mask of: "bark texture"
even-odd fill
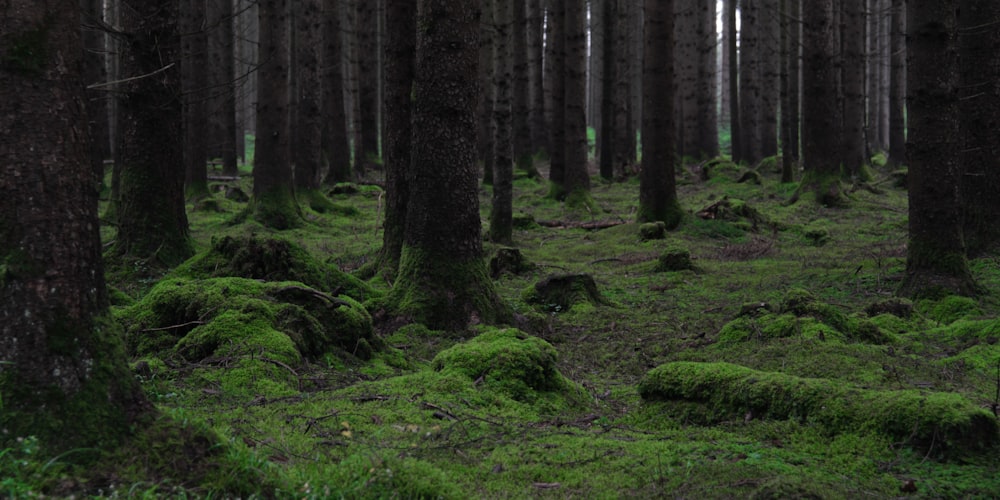
[[[341,0],[323,0],[323,47],[321,55],[322,61],[322,104],[323,126],[321,142],[326,169],[324,184],[329,185],[349,181],[351,177],[350,151],[345,104],[344,87],[343,55],[345,43],[341,28]]]
[[[296,190],[300,192],[316,190],[320,187],[322,155],[321,143],[322,133],[321,101],[322,97],[322,83],[320,79],[320,52],[322,36],[321,0],[295,0],[295,36],[296,104],[296,125],[294,131],[294,177]]]
[[[494,137],[492,154],[494,158],[492,200],[489,235],[491,241],[502,244],[510,244],[512,239],[512,191],[513,169],[512,118],[512,51],[513,5],[510,1],[494,1],[494,74],[493,83],[495,90],[493,107]]]
[[[586,0],[563,0],[566,6],[565,13],[565,120],[564,124],[565,172],[563,190],[570,204],[585,202],[590,188],[588,165],[588,148],[586,110],[586,77],[587,41]]]

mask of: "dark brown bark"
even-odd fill
[[[264,225],[276,229],[287,229],[301,224],[301,215],[294,196],[290,146],[288,73],[290,60],[288,45],[289,33],[288,0],[263,0],[258,3],[260,31],[260,64],[257,70],[257,85],[258,91],[255,162],[253,172],[253,195],[250,205],[253,216]]]
[[[799,161],[799,126],[800,122],[799,89],[800,65],[799,57],[801,28],[800,18],[801,8],[801,0],[782,0],[782,38],[782,78],[781,83],[782,105],[781,135],[782,149],[782,183],[793,182],[798,171]]]
[[[1000,244],[1000,201],[996,198],[1000,188],[1000,143],[995,136],[1000,128],[1000,52],[996,51],[1000,44],[1000,3],[984,0],[960,0],[961,93],[960,98],[961,136],[964,140],[960,158],[965,171],[962,180],[963,232],[969,256],[979,256],[996,250]]]
[[[740,160],[753,166],[763,159],[761,114],[760,47],[759,0],[742,0],[740,13],[741,17],[739,67],[740,140],[741,149]]]
[[[386,182],[385,198],[386,202],[385,219],[383,226],[383,245],[380,255],[380,271],[390,278],[395,278],[402,249],[406,210],[409,194],[409,184],[406,177],[411,165],[412,107],[412,97],[416,44],[416,24],[417,0],[392,0],[386,8],[385,78],[384,105],[385,112],[384,147]]]
[[[530,76],[527,37],[527,14],[525,0],[513,0],[513,18],[511,47],[513,61],[512,72],[512,113],[513,153],[517,168],[531,177],[539,177],[538,173],[534,166],[530,118]]]
[[[673,79],[673,6],[671,0],[645,0],[645,53],[643,69],[644,109],[642,135],[643,158],[640,176],[640,189],[638,217],[639,222],[662,221],[671,229],[677,226],[681,220],[682,212],[677,200],[674,162],[673,99],[672,85]]]
[[[963,238],[960,198],[961,169],[959,103],[960,86],[957,36],[957,2],[937,0],[910,0],[907,5],[908,47],[907,76],[909,125],[908,165],[909,199],[909,240],[907,248],[906,274],[898,292],[910,297],[939,296],[946,293],[973,295],[977,290],[967,263]]]
[[[178,264],[193,253],[184,204],[184,186],[181,84],[181,44],[177,24],[180,2],[176,0],[164,3],[151,0],[122,0],[121,25],[125,34],[122,46],[121,75],[125,81],[114,88],[120,95],[118,121],[121,132],[121,199],[118,214],[118,231],[112,253],[118,256],[145,260],[155,265],[170,266]]]
[[[418,4],[416,74],[414,87],[412,173],[404,241],[398,278],[389,298],[399,313],[434,329],[464,329],[473,321],[490,323],[505,319],[509,315],[496,296],[483,255],[476,166],[476,107],[478,91],[479,8],[476,3],[463,0],[420,0]]]
[[[719,43],[720,58],[719,69],[720,111],[718,119],[720,124],[728,127],[730,118],[730,100],[729,89],[731,80],[728,70],[732,54],[729,41],[729,32],[728,28],[730,16],[729,5],[733,0],[722,0],[720,15],[721,29]]]
[[[111,153],[108,110],[109,94],[106,87],[100,85],[107,81],[105,31],[102,26],[104,13],[102,2],[98,0],[81,0],[82,34],[84,46],[84,82],[90,89],[87,94],[87,107],[91,147],[90,160],[93,170],[100,174],[99,178],[103,180],[104,160],[111,157]]]
[[[350,150],[345,106],[343,61],[344,37],[341,30],[341,0],[324,0],[323,13],[324,26],[323,30],[322,71],[322,105],[323,127],[321,145],[327,170],[324,183],[328,185],[349,181],[351,177]]]
[[[563,0],[565,4],[565,125],[565,173],[563,191],[568,196],[575,196],[590,191],[590,182],[588,168],[588,150],[586,108],[586,79],[587,43],[586,0]],[[582,200],[574,199],[568,201],[574,203]]]
[[[761,145],[760,150],[761,158],[776,156],[778,152],[778,114],[780,102],[779,96],[780,62],[780,52],[779,48],[780,34],[780,19],[777,0],[759,0],[759,8],[757,13],[758,31],[758,39],[757,50],[759,61],[760,78],[758,82],[760,93],[760,135]]]
[[[295,9],[295,22],[296,92],[296,124],[294,130],[294,177],[296,190],[300,192],[319,189],[321,177],[322,152],[321,145],[323,127],[321,113],[322,85],[320,78],[320,52],[322,36],[321,0],[295,0],[293,5]]]
[[[869,152],[881,151],[885,145],[880,143],[881,132],[879,128],[880,124],[878,118],[880,83],[882,73],[884,69],[882,66],[883,56],[880,52],[881,48],[879,41],[881,36],[880,31],[883,0],[867,0],[867,7],[870,14],[867,19],[866,42],[866,51],[868,55],[866,68],[866,138]]]
[[[863,180],[868,180],[865,153],[865,40],[865,0],[840,0],[843,18],[841,44],[843,57],[842,78],[843,109],[841,161],[845,174]]]
[[[636,162],[636,130],[634,124],[632,108],[632,100],[633,81],[641,78],[641,68],[634,65],[633,50],[630,23],[632,16],[631,12],[639,7],[629,0],[618,0],[617,38],[616,43],[618,54],[615,58],[615,111],[614,162],[614,175],[618,178],[623,178],[632,173],[632,168]]]
[[[477,103],[477,143],[478,157],[483,165],[483,183],[487,185],[492,184],[495,160],[494,153],[494,142],[495,138],[493,112],[496,90],[494,83],[494,44],[495,32],[493,20],[494,14],[493,6],[496,0],[482,0],[483,11],[480,29],[479,69],[480,93]]]
[[[141,416],[153,413],[128,368],[118,333],[106,318],[108,303],[103,271],[97,211],[98,178],[91,164],[83,74],[83,44],[79,27],[81,13],[77,0],[45,2],[21,1],[7,3],[0,16],[0,86],[9,97],[0,101],[0,193],[0,259],[3,263],[0,279],[0,360],[0,391],[3,395],[3,410],[0,414],[0,447],[11,448],[25,436],[37,436],[46,457],[77,449],[112,447],[123,441]]]
[[[236,146],[238,130],[236,123],[236,106],[234,90],[235,77],[233,3],[228,1],[208,2],[208,48],[209,52],[208,79],[209,91],[213,97],[209,100],[209,156],[221,158],[223,175],[230,176],[238,175],[237,154]]]
[[[607,180],[614,178],[615,150],[617,133],[616,126],[616,119],[615,98],[617,78],[616,69],[618,56],[617,51],[618,21],[617,0],[607,0],[602,4],[604,21],[603,28],[603,62],[601,106],[601,144],[599,150],[599,166],[600,176]]]
[[[183,96],[183,157],[185,172],[185,194],[190,199],[199,199],[209,195],[206,162],[208,155],[207,125],[208,115],[208,38],[205,29],[206,13],[204,0],[182,0],[181,19],[181,77]]]
[[[530,84],[530,93],[529,119],[531,138],[531,153],[545,152],[547,146],[548,136],[545,121],[545,102],[543,66],[543,27],[544,11],[542,7],[543,0],[527,0],[527,48]]]
[[[905,21],[906,17],[904,0],[892,0],[891,46],[890,86],[889,152],[888,163],[894,166],[902,165],[905,161],[906,147],[905,103],[906,95],[906,58]]]
[[[690,157],[697,160],[698,153],[696,142],[698,123],[697,93],[699,61],[698,51],[700,42],[698,34],[697,0],[674,0],[674,15],[677,20],[674,24],[674,53],[673,58],[675,66],[674,76],[676,93],[674,97],[676,118],[675,131],[677,135],[676,153],[679,158]]]
[[[502,0],[494,2],[494,74],[493,83],[495,90],[493,107],[494,137],[492,154],[494,158],[492,201],[489,234],[490,240],[496,243],[509,245],[512,241],[512,191],[513,169],[512,124],[512,42],[513,6],[512,2]]]
[[[550,94],[547,107],[550,111],[550,144],[549,148],[550,166],[549,179],[552,185],[551,196],[561,200],[565,195],[565,188],[567,160],[565,147],[567,134],[565,129],[566,117],[566,104],[565,99],[567,79],[566,62],[566,2],[575,0],[549,0],[551,7],[548,22],[549,32],[546,45],[551,47],[550,54],[551,65],[549,70]]]
[[[740,116],[739,67],[737,45],[738,36],[736,23],[737,15],[737,0],[726,0],[726,7],[728,14],[728,21],[725,26],[728,36],[728,44],[730,55],[729,66],[723,70],[728,70],[729,80],[729,98],[731,149],[731,157],[734,162],[739,163],[743,162],[742,138],[743,134]]]
[[[697,106],[697,126],[695,143],[698,158],[712,158],[718,156],[719,152],[718,129],[718,112],[716,94],[718,88],[716,84],[718,71],[717,56],[718,35],[716,28],[716,0],[699,0],[698,4],[699,40],[698,51]]]
[[[358,43],[358,58],[359,108],[360,144],[356,149],[355,166],[356,175],[363,175],[366,169],[373,167],[380,162],[379,142],[380,138],[378,115],[378,42],[377,38],[378,20],[376,2],[372,0],[359,0],[358,5],[356,32]]]

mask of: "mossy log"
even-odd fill
[[[802,378],[773,372],[763,372],[727,363],[674,362],[659,366],[648,372],[639,385],[639,393],[646,401],[686,401],[705,405],[712,421],[736,419],[793,419],[803,423],[821,425],[831,433],[848,432],[877,432],[916,447],[938,452],[959,449],[978,449],[996,446],[1000,437],[997,419],[989,412],[958,394],[909,390],[877,390],[857,388],[836,380]]]

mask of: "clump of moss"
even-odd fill
[[[977,300],[967,297],[950,295],[938,300],[926,300],[920,301],[917,305],[917,309],[922,313],[931,319],[945,325],[951,324],[960,319],[983,315]]]
[[[696,270],[692,261],[689,250],[683,248],[675,247],[666,250],[659,255],[655,269],[656,272],[665,272],[689,270]]]
[[[551,275],[522,291],[522,299],[527,303],[539,306],[544,309],[551,312],[564,312],[582,305],[596,306],[601,305],[611,305],[610,301],[603,296],[598,289],[593,277],[587,274]]]
[[[536,392],[562,392],[579,400],[583,390],[562,376],[556,368],[556,350],[552,345],[541,339],[530,336],[516,329],[504,329],[486,328],[479,335],[464,343],[456,345],[439,353],[432,362],[433,370],[460,375],[475,381],[480,381],[485,387],[499,390],[519,401],[532,402]]]
[[[642,241],[646,241],[664,239],[666,236],[666,224],[660,220],[655,222],[645,223],[639,225],[639,236]]]
[[[829,433],[866,431],[884,434],[919,448],[932,449],[939,452],[960,449],[982,449],[994,446],[1000,439],[1000,429],[994,415],[955,393],[925,393],[915,390],[891,391],[860,389],[835,380],[802,378],[773,372],[763,372],[727,363],[704,363],[676,362],[662,365],[648,372],[639,385],[639,393],[646,401],[682,401],[705,405],[713,421],[733,419],[789,419],[822,425]]]
[[[322,291],[342,293],[361,301],[367,300],[377,294],[373,288],[360,280],[338,269],[335,265],[322,263],[301,246],[286,239],[274,237],[261,237],[251,234],[236,236],[226,236],[212,240],[211,249],[192,258],[174,270],[173,276],[201,278],[228,276],[270,281],[298,281]]]
[[[526,259],[519,249],[515,248],[499,248],[489,262],[490,274],[492,278],[496,279],[506,273],[516,275],[534,270],[535,265]]]

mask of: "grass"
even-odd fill
[[[634,221],[638,182],[596,183],[592,191],[596,208],[570,210],[546,197],[546,182],[519,178],[515,183],[515,212],[549,223],[515,231],[515,245],[535,267],[531,272],[497,278],[497,289],[519,315],[521,332],[485,328],[467,332],[434,332],[422,327],[375,324],[382,345],[368,361],[334,349],[323,355],[281,357],[283,366],[248,348],[253,339],[231,340],[236,347],[216,346],[230,362],[187,359],[182,348],[143,355],[150,370],[139,375],[151,399],[168,415],[219,435],[234,478],[252,471],[267,477],[260,489],[235,492],[225,481],[193,485],[182,478],[148,478],[123,472],[115,490],[96,490],[86,474],[55,459],[33,456],[30,444],[0,452],[0,495],[25,496],[33,492],[58,492],[62,480],[93,496],[242,496],[380,498],[747,497],[990,497],[1000,494],[1000,461],[995,447],[966,446],[913,415],[926,403],[989,417],[998,395],[1000,264],[994,257],[974,260],[971,267],[989,292],[975,301],[952,298],[913,304],[910,317],[865,314],[866,308],[890,299],[905,267],[906,192],[854,190],[848,208],[827,209],[807,198],[786,206],[795,184],[780,184],[777,172],[763,172],[760,186],[737,182],[738,169],[702,182],[692,169],[679,170],[679,196],[687,215],[680,228],[660,240],[642,241]],[[371,260],[381,244],[382,195],[378,188],[361,186],[355,193],[330,196],[334,202],[357,210],[320,213],[305,209],[308,225],[279,235],[304,247],[317,262],[352,272]],[[549,274],[591,274],[607,303],[554,310],[526,302],[524,291]],[[740,376],[705,390],[660,398],[639,396],[641,383],[667,365],[702,374],[701,367],[722,367]],[[272,236],[266,229],[230,223],[243,204],[217,196],[222,212],[190,212],[192,235],[203,252],[223,237]],[[864,401],[899,396],[901,420],[918,423],[911,429],[865,417]],[[126,325],[137,322],[151,283],[112,282],[133,299],[117,310]],[[695,214],[724,198],[755,210],[759,218],[701,219]],[[689,251],[695,269],[657,273],[658,256],[671,248]],[[574,227],[585,222],[618,223],[599,231]],[[267,333],[283,324],[281,314],[270,312]],[[488,221],[489,192],[480,192],[483,221]],[[367,284],[381,296],[390,286],[378,279]],[[234,315],[198,310],[198,320]],[[803,404],[816,405],[815,418],[801,417]],[[757,380],[782,388],[768,392]],[[249,177],[239,184],[249,193]]]

